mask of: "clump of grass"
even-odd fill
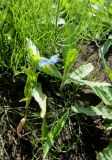
[[[109,26],[107,31],[106,26],[97,16],[92,15],[93,12],[89,1],[69,1],[71,2],[59,0],[55,3],[53,0],[47,1],[39,0],[37,3],[35,0],[27,1],[23,0],[22,2],[13,0],[5,1],[2,0],[1,5],[0,16],[2,20],[0,23],[1,29],[0,40],[0,44],[2,48],[1,53],[1,65],[5,64],[6,65],[12,68],[15,73],[21,70],[21,65],[25,65],[26,63],[27,50],[26,49],[26,37],[30,38],[36,45],[42,54],[50,56],[57,52],[61,54],[61,52],[65,52],[68,48],[70,49],[79,44],[83,41],[94,41],[101,38],[109,32]],[[7,61],[4,59],[7,54]],[[104,30],[106,30],[105,34]]]

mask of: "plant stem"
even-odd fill
[[[26,110],[25,113],[25,117],[27,120],[28,112],[28,108],[32,98],[31,96],[27,102],[26,101],[25,110]]]

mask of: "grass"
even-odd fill
[[[44,1],[40,0],[38,2],[34,0],[30,1],[13,1],[3,1],[1,7],[2,8],[0,12],[2,21],[1,22],[1,27],[2,31],[0,45],[6,47],[2,49],[1,57],[1,61],[6,64],[10,67],[16,72],[20,69],[21,65],[25,65],[27,53],[26,44],[26,37],[30,38],[35,44],[39,50],[42,55],[48,54],[50,56],[56,52],[60,52],[64,53],[69,48],[78,47],[78,44],[84,41],[88,41],[88,42],[102,39],[110,30],[111,28],[106,26],[98,17],[92,16],[88,14],[92,11],[89,1],[85,1],[85,3],[76,1],[76,2],[72,1],[66,4],[65,2],[60,0],[53,4],[53,0],[48,1]],[[65,26],[61,25],[57,26],[55,22],[57,22],[59,18],[63,18],[67,24]],[[7,62],[6,62],[4,54],[7,54],[8,58]],[[5,38],[5,43],[7,40],[7,44],[3,44]],[[7,49],[9,47],[10,51]]]
[[[83,118],[79,115],[71,111],[71,106],[79,105],[73,97],[83,89],[85,85],[87,85],[92,88],[96,95],[100,97],[106,105],[108,111],[107,102],[111,107],[111,90],[104,84],[86,81],[92,78],[87,75],[93,70],[92,64],[86,64],[73,71],[74,63],[88,50],[88,44],[95,43],[99,45],[108,38],[107,37],[111,32],[111,26],[112,22],[111,20],[112,12],[110,6],[112,5],[111,1],[106,1],[84,0],[86,1],[78,0],[77,1],[71,0],[60,0],[56,1],[52,0],[46,1],[48,0],[17,0],[2,0],[0,3],[0,46],[1,50],[0,57],[0,64],[1,70],[5,68],[5,70],[10,69],[13,71],[13,80],[16,85],[16,79],[18,79],[23,73],[26,85],[24,83],[24,93],[26,104],[31,105],[27,112],[27,117],[25,129],[25,132],[29,133],[28,137],[33,147],[33,154],[32,159],[36,159],[42,156],[42,149],[43,151],[43,160],[48,156],[48,159],[58,159],[59,155],[67,151],[77,149],[81,142],[82,138],[81,136],[83,128],[82,121]],[[51,65],[51,73],[47,67],[39,68],[39,63],[43,57],[49,59],[54,55],[59,55],[59,63],[55,66]],[[36,57],[33,53],[28,50],[26,38],[32,41],[39,51],[41,57]],[[26,115],[24,107],[23,106],[23,111],[16,108],[13,114],[17,112],[17,116],[19,120]],[[36,105],[31,103],[35,99],[37,102],[36,106],[46,113],[42,116],[43,120],[40,117],[38,109],[30,109]],[[87,110],[80,110],[79,113],[83,113],[88,116],[91,106],[87,106]],[[46,102],[45,93],[48,99],[47,104],[47,112],[45,112],[45,104],[43,105],[42,101]],[[36,84],[37,89],[35,92],[34,96],[30,93]],[[95,112],[91,111],[92,116],[96,115],[97,116],[99,112]],[[72,122],[73,116],[76,121],[76,125]],[[73,142],[73,134],[75,137],[76,143]],[[40,75],[36,75],[36,70],[39,71]],[[67,118],[65,112],[70,109],[70,113],[67,112]],[[69,137],[67,137],[68,132],[71,132]],[[65,147],[63,144],[64,142],[68,144]],[[2,142],[4,141],[3,134],[2,136]],[[4,113],[2,113],[2,121],[3,119]],[[34,97],[32,101],[30,97]],[[41,134],[44,134],[43,139]],[[59,142],[56,145],[55,141]],[[29,61],[29,55],[31,59]],[[0,77],[3,77],[2,73]],[[78,76],[78,79],[74,78]],[[74,129],[76,133],[73,133]],[[85,78],[87,76],[90,78]],[[104,93],[102,97],[102,93]],[[67,132],[67,134],[63,132]]]

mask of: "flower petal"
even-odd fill
[[[44,59],[39,62],[39,66],[42,67],[50,62],[49,61],[48,59]]]
[[[49,60],[49,63],[54,65],[55,64],[58,62],[59,58],[57,55],[52,56]]]

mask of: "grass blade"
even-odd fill
[[[68,111],[60,118],[62,119],[59,119],[56,125],[53,129],[48,135],[46,139],[45,146],[44,144],[43,151],[43,160],[45,160],[45,159],[47,155],[47,154],[54,143],[55,141],[55,139],[59,134],[63,128],[66,121],[68,117],[69,113],[69,111]]]
[[[42,129],[42,139],[43,143],[48,134],[48,127],[46,119],[46,117],[43,118]]]

